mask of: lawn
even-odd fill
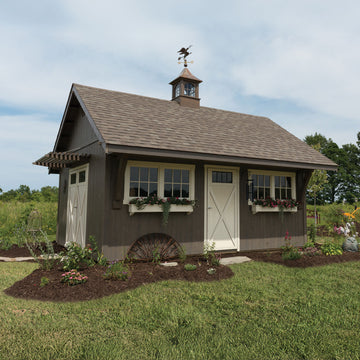
[[[249,263],[233,265],[234,277],[219,282],[195,283],[180,281],[168,281],[146,285],[133,290],[97,300],[75,303],[56,303],[20,300],[12,298],[0,292],[0,359],[196,359],[360,359],[360,297],[360,264],[356,262],[302,269],[290,268],[278,265],[253,261]],[[0,263],[0,286],[3,290],[30,273],[38,266],[33,263]]]

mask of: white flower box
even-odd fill
[[[278,207],[273,207],[275,208],[269,207],[265,207],[261,205],[252,205],[252,213],[255,214],[259,212],[260,212],[278,213],[282,211],[288,213],[296,213],[297,211],[297,207],[295,207],[287,209],[286,208],[282,210]]]
[[[142,208],[140,209],[139,210],[135,204],[129,204],[129,212],[130,216],[134,215],[136,213],[143,213],[158,212],[162,212],[163,210],[161,205],[146,205]],[[191,205],[181,205],[171,204],[170,211],[171,212],[184,212],[188,214],[192,213],[193,211],[193,206]]]

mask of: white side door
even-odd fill
[[[87,205],[88,175],[88,165],[84,165],[70,170],[69,175],[69,182],[67,210],[66,242],[76,242],[83,247],[85,247],[86,239],[86,227]]]
[[[239,168],[217,167],[206,167],[205,213],[205,241],[210,245],[214,243],[216,251],[225,250],[240,250],[239,231]]]

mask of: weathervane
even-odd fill
[[[183,63],[185,68],[186,67],[188,63],[192,63],[195,61],[190,61],[188,62],[186,58],[188,56],[192,53],[188,51],[192,46],[191,44],[190,46],[186,48],[183,47],[177,52],[181,55],[178,58],[178,64],[179,64]],[[182,60],[184,61],[181,61]]]

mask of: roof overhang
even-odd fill
[[[59,172],[63,168],[71,167],[75,165],[80,165],[88,161],[91,155],[86,154],[82,154],[70,152],[50,152],[39,159],[32,164],[36,165],[48,167],[50,172],[55,173]]]
[[[310,163],[304,163],[293,161],[287,161],[267,159],[250,158],[244,157],[231,156],[212,154],[189,152],[178,151],[158,149],[136,147],[116,145],[106,144],[106,151],[108,154],[115,153],[131,154],[136,155],[158,157],[167,157],[175,159],[182,159],[198,161],[226,163],[231,164],[235,164],[251,166],[260,166],[286,168],[292,169],[323,170],[337,171],[337,165],[322,164]]]

